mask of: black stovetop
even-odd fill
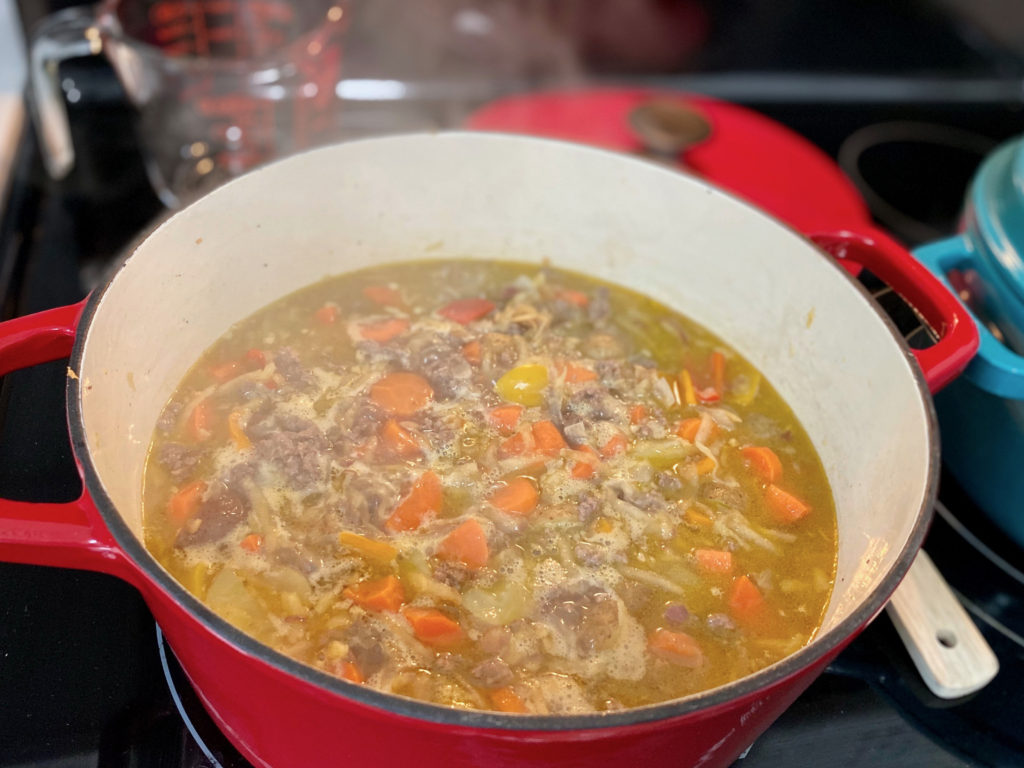
[[[231,749],[203,712],[137,592],[105,575],[0,563],[0,768],[244,768],[247,764]],[[975,534],[1020,567],[1024,554],[1002,543],[953,484],[944,477],[941,508],[926,546],[1001,659],[1002,672],[989,687],[969,699],[944,703],[929,694],[883,613],[757,742],[738,766],[953,768],[1024,765],[1024,700],[1019,693],[1024,671],[1024,587],[971,542]],[[112,258],[164,212],[146,186],[144,171],[133,149],[131,112],[118,101],[118,89],[97,61],[72,63],[72,78],[101,78],[105,97],[71,106],[80,161],[71,177],[60,184],[45,178],[30,130],[19,148],[10,198],[0,223],[0,320],[77,300],[95,284]],[[67,501],[80,491],[66,435],[63,361],[11,374],[0,381],[0,496],[35,501]],[[846,139],[867,126],[925,123],[970,130],[982,148],[1024,130],[1022,103],[917,101],[913,103],[837,100],[825,107],[810,100],[760,100],[752,93],[743,102],[778,119],[850,164],[856,147]],[[897,142],[863,152],[858,172],[881,198],[936,232],[952,230],[965,186],[980,156]]]

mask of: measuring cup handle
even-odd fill
[[[1024,400],[1024,357],[1015,353],[996,338],[985,323],[978,319],[965,303],[965,311],[969,312],[977,328],[980,339],[979,351],[969,368],[966,375],[976,386],[997,396]],[[914,251],[914,256],[956,294],[949,281],[948,274],[952,269],[967,269],[979,257],[968,236],[956,236],[920,247]]]
[[[41,145],[44,163],[50,175],[58,179],[65,177],[74,165],[74,152],[64,95],[59,75],[59,66],[64,60],[98,54],[103,48],[91,6],[75,6],[45,17],[35,29],[30,50],[30,85],[32,113]]]

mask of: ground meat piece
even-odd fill
[[[472,676],[487,688],[495,688],[507,685],[513,680],[514,675],[508,664],[499,658],[494,657],[485,660],[476,665],[471,671]]]
[[[495,333],[487,333],[481,340],[483,357],[491,359],[493,367],[503,370],[507,370],[515,366],[519,358],[519,345],[513,337],[507,334]]]
[[[691,615],[684,604],[678,603],[669,603],[665,608],[663,614],[666,621],[678,624],[686,623]]]
[[[158,419],[156,426],[160,431],[166,434],[173,432],[177,425],[180,414],[184,404],[181,402],[171,402],[163,411]]]
[[[653,588],[649,585],[637,581],[626,579],[617,587],[617,592],[629,612],[635,614],[642,612],[647,605],[654,593]]]
[[[441,561],[435,567],[433,571],[433,577],[438,581],[456,589],[460,589],[462,585],[468,578],[470,574],[468,568],[461,563],[450,561]]]
[[[381,631],[366,620],[356,620],[349,628],[345,636],[345,641],[359,671],[366,677],[374,674],[381,669],[388,660],[388,655],[385,649]]]
[[[674,473],[668,472],[659,472],[655,477],[655,481],[659,488],[668,491],[679,491],[682,487],[682,482]]]
[[[418,334],[409,340],[409,369],[423,373],[433,388],[435,396],[439,399],[449,399],[462,393],[472,377],[473,370],[461,353],[462,342],[449,335],[430,332]]]
[[[577,561],[587,566],[595,567],[612,562],[626,562],[627,558],[625,552],[617,548],[594,542],[584,542],[577,543],[574,552]]]
[[[384,522],[391,513],[399,498],[398,489],[390,482],[378,474],[362,474],[351,476],[344,485],[341,500],[334,511],[336,516],[348,526],[356,529],[365,528],[370,526],[383,527]]]
[[[273,465],[283,474],[290,486],[297,489],[310,488],[323,480],[326,469],[323,459],[330,451],[332,447],[323,434],[313,423],[297,417],[283,416],[278,418],[279,429],[258,440],[255,444],[256,452],[260,459]],[[298,429],[288,429],[288,427],[298,427]]]
[[[620,424],[628,424],[628,413],[625,405],[617,399],[606,389],[596,384],[590,384],[582,387],[571,394],[563,405],[563,421],[568,424],[581,419],[587,421],[609,421]]]
[[[581,655],[589,655],[611,646],[619,630],[619,619],[618,606],[612,594],[592,585],[560,587],[544,599],[541,610],[543,614],[554,620],[562,631],[574,637],[576,648]]]
[[[279,349],[273,358],[277,370],[288,384],[298,389],[303,389],[315,386],[316,379],[312,372],[303,365],[293,349],[287,347]]]
[[[229,490],[225,490],[203,500],[193,520],[182,528],[175,541],[177,547],[186,547],[206,544],[218,541],[223,538],[247,518],[249,510],[249,503],[247,498]]]
[[[706,501],[719,503],[734,509],[743,509],[745,505],[745,494],[740,488],[728,486],[720,483],[710,482],[702,485],[699,492],[700,498]]]
[[[594,517],[601,506],[601,500],[597,495],[589,494],[581,494],[577,502],[577,507],[578,519],[582,522],[588,522]]]
[[[177,443],[164,443],[157,450],[156,458],[169,472],[173,481],[179,483],[189,478],[202,458],[202,453],[200,449],[194,446],[188,446]]]
[[[587,309],[588,319],[593,323],[600,323],[609,317],[611,310],[610,298],[608,289],[602,286],[595,290],[589,301]]]
[[[582,420],[565,426],[563,431],[566,439],[572,447],[579,446],[585,443],[587,439],[587,432],[586,425]]]

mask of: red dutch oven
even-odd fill
[[[175,215],[148,236],[105,285],[83,302],[0,324],[0,374],[71,354],[67,391],[68,426],[85,491],[69,505],[0,501],[0,560],[103,571],[126,580],[141,591],[207,710],[237,748],[257,766],[311,768],[330,765],[443,766],[727,766],[796,698],[854,636],[879,612],[914,559],[929,521],[937,483],[938,445],[929,388],[936,390],[959,372],[977,348],[977,335],[953,297],[900,247],[877,232],[816,237],[818,245],[707,183],[623,155],[536,138],[458,133],[381,138],[348,143],[290,158],[232,182]],[[537,260],[588,273],[647,293],[720,333],[768,377],[793,408],[815,443],[833,488],[839,524],[838,576],[823,627],[807,646],[777,664],[717,689],[648,707],[589,716],[521,716],[451,709],[378,692],[326,675],[261,645],[210,612],[155,561],[141,544],[141,478],[149,440],[161,407],[199,354],[235,322],[280,296],[322,277],[377,263],[444,256]],[[824,249],[867,266],[907,298],[942,336],[934,348],[913,354],[878,307]]]

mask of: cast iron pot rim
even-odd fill
[[[850,615],[824,634],[815,636],[809,644],[778,662],[728,684],[674,700],[620,711],[570,715],[513,715],[480,710],[460,710],[384,692],[339,679],[269,648],[219,617],[183,587],[155,559],[131,531],[103,487],[89,452],[82,416],[82,377],[68,377],[66,397],[72,446],[82,468],[84,484],[116,543],[146,577],[193,615],[206,628],[239,651],[305,683],[370,708],[431,723],[474,729],[496,729],[506,731],[585,731],[653,723],[715,708],[758,694],[807,669],[847,642],[882,609],[908,570],[922,544],[932,517],[938,485],[939,442],[934,404],[923,375],[901,333],[865,288],[830,255],[808,240],[819,253],[858,292],[889,329],[918,388],[925,411],[929,450],[925,495],[910,534],[891,569]],[[561,146],[570,151],[614,156],[618,160],[628,160],[619,153],[560,140],[501,133],[455,131],[432,134],[405,134],[352,140],[344,144],[398,140],[427,135],[444,138],[469,136],[476,140],[544,142]],[[71,357],[71,368],[79,372],[90,325],[109,286],[135,253],[132,248],[102,286],[92,292],[81,315]],[[804,239],[795,229],[739,198],[703,180],[696,180],[711,190]],[[230,194],[230,187],[244,176],[212,191],[210,195]],[[677,171],[652,165],[651,171],[679,175]],[[177,217],[177,213],[161,223],[158,228]],[[271,165],[289,162],[289,157]]]

